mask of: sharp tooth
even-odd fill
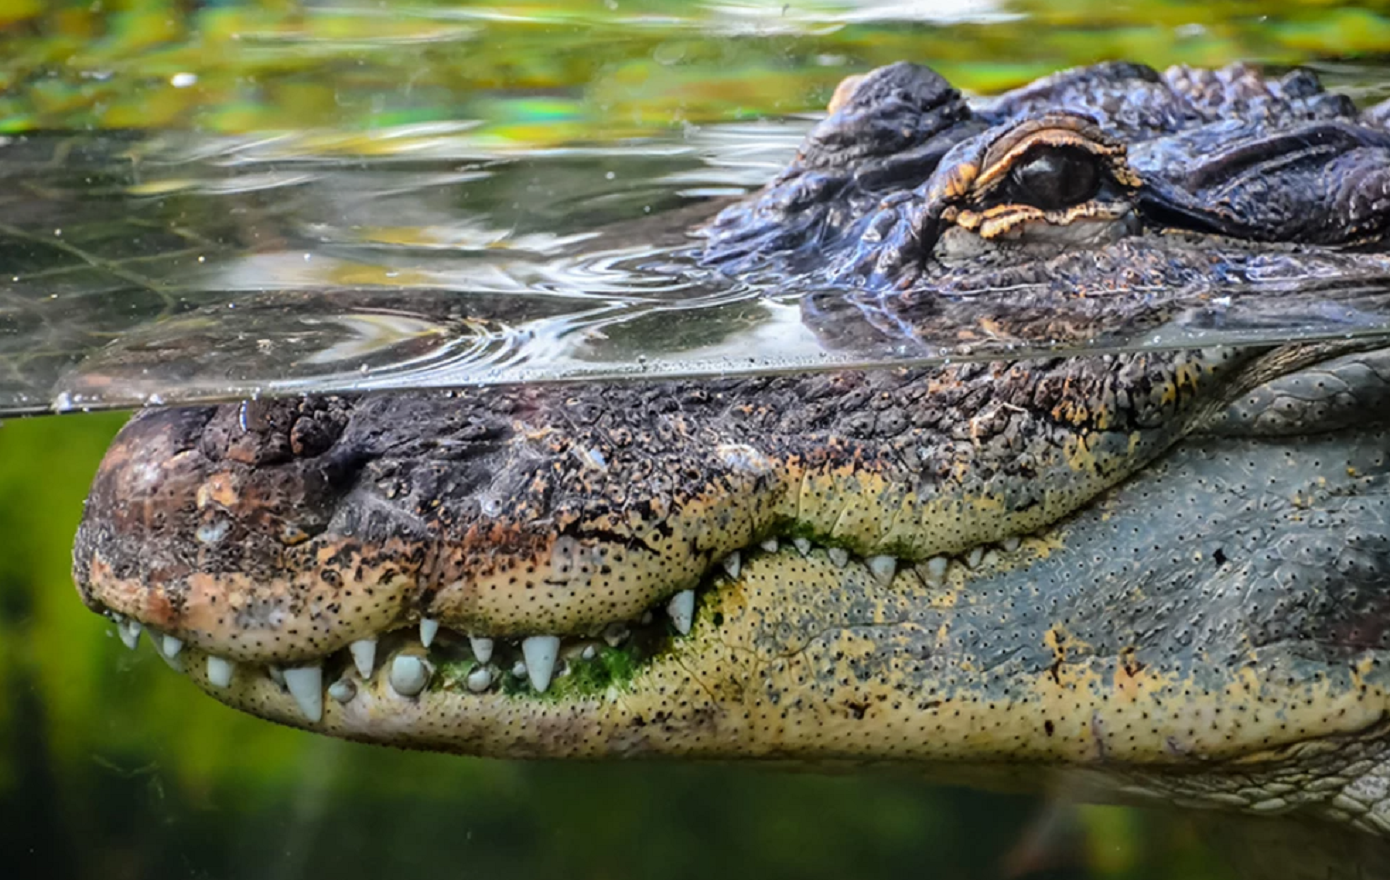
[[[526,675],[527,671],[525,661],[518,659],[514,664],[511,671],[514,677],[520,678]]]
[[[466,678],[466,683],[469,690],[475,693],[485,692],[491,685],[493,678],[491,670],[487,667],[482,666],[472,669]]]
[[[724,558],[722,562],[723,567],[730,578],[737,580],[741,566],[741,557],[739,551],[734,551]]]
[[[353,682],[345,678],[341,678],[328,687],[328,695],[340,703],[345,703],[351,700],[356,694],[356,687]]]
[[[233,662],[225,658],[209,655],[206,664],[207,680],[213,686],[219,688],[225,688],[230,685],[235,666]]]
[[[420,657],[408,654],[398,654],[393,658],[389,675],[389,682],[393,690],[400,695],[408,697],[416,696],[424,690],[429,678],[429,669]]]
[[[685,590],[678,593],[669,600],[667,610],[676,629],[683,635],[688,634],[692,626],[695,600],[694,590]]]
[[[554,636],[532,636],[523,640],[522,649],[529,679],[536,691],[542,693],[547,690],[553,674],[559,647],[559,638]]]
[[[829,548],[827,552],[830,560],[838,567],[842,567],[846,566],[849,560],[849,556],[848,551],[843,548],[834,547]]]
[[[867,559],[866,564],[874,576],[880,581],[886,584],[893,580],[896,570],[897,560],[891,555],[878,555]]]
[[[488,663],[493,654],[494,646],[493,639],[485,637],[476,637],[470,636],[469,639],[471,648],[476,660],[480,663]]]
[[[802,537],[793,538],[793,544],[800,554],[804,557],[808,555],[812,549],[812,545],[809,539]]]
[[[121,639],[127,648],[133,650],[137,648],[140,635],[143,629],[142,625],[139,621],[127,619],[118,623],[118,630]]]
[[[419,635],[421,643],[424,647],[429,648],[437,633],[439,628],[439,623],[437,619],[421,618],[419,628]]]
[[[161,650],[166,658],[172,659],[178,655],[183,646],[182,640],[170,635],[164,635],[161,642]]]
[[[928,580],[932,582],[939,583],[944,579],[949,563],[948,557],[942,556],[937,556],[929,559],[925,566]]]
[[[375,638],[354,641],[348,646],[355,666],[360,676],[364,679],[370,678],[373,672],[377,642]]]
[[[318,665],[284,669],[283,674],[286,685],[304,716],[311,722],[318,722],[322,719],[323,704],[322,667]]]
[[[761,548],[768,553],[776,553],[779,548],[779,544],[778,539],[774,537],[765,540],[760,543]]]
[[[280,667],[273,665],[267,666],[267,674],[276,685],[283,690],[287,687],[283,672]]]
[[[1001,541],[1000,547],[1007,552],[1012,552],[1018,549],[1021,544],[1021,538],[1018,536],[1009,536]]]
[[[983,559],[984,551],[982,546],[975,546],[968,554],[965,561],[968,566],[973,569],[979,565]]]
[[[597,648],[591,644],[585,646],[581,653],[582,660],[593,660],[597,655]]]

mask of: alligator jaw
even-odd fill
[[[785,540],[743,551],[735,575],[722,568],[704,581],[688,635],[660,618],[615,650],[602,641],[566,644],[549,690],[539,694],[509,667],[521,648],[498,641],[490,664],[477,664],[466,639],[442,629],[426,651],[413,630],[384,637],[371,676],[362,676],[347,651],[327,658],[322,718],[310,720],[288,687],[262,668],[241,664],[227,687],[209,683],[204,654],[184,648],[177,657],[197,684],[225,703],[286,723],[357,740],[495,756],[590,757],[641,756],[915,763],[957,779],[994,781],[1026,763],[1034,782],[1068,771],[1107,797],[1164,799],[1265,813],[1300,809],[1382,831],[1390,819],[1390,803],[1368,795],[1380,770],[1390,689],[1384,622],[1390,615],[1381,585],[1390,570],[1390,432],[1367,430],[1286,440],[1198,437],[1065,522],[982,552],[898,566],[888,579],[883,563]],[[406,696],[392,682],[396,657],[421,657],[431,674],[421,691]],[[481,668],[494,680],[479,689],[474,673]],[[623,653],[642,637],[650,640],[641,653]]]
[[[1013,369],[1029,380],[1019,404],[979,395],[956,428],[906,432],[928,488],[941,487],[927,535],[994,534],[943,553],[892,553],[863,533],[901,534],[905,517],[864,516],[904,497],[879,488],[907,447],[874,440],[804,440],[847,457],[824,464],[833,477],[800,480],[800,518],[742,525],[744,540],[698,559],[699,577],[653,590],[632,614],[546,631],[467,629],[413,601],[396,605],[385,626],[304,637],[271,614],[238,615],[233,624],[261,629],[259,655],[187,628],[179,561],[198,577],[243,572],[254,562],[277,574],[276,556],[219,556],[186,536],[198,529],[200,489],[230,464],[206,439],[218,433],[216,412],[154,412],[132,423],[103,468],[78,541],[77,574],[89,606],[130,614],[157,634],[162,654],[219,699],[259,715],[325,733],[404,746],[503,756],[658,755],[1084,769],[1120,793],[1134,790],[1262,811],[1306,806],[1349,815],[1384,740],[1374,735],[1386,712],[1390,558],[1390,436],[1371,418],[1390,402],[1390,353],[1292,347],[1243,360],[1193,353],[845,376],[747,379],[728,385],[704,428],[694,406],[682,413],[688,433],[671,441],[713,483],[742,474],[751,454],[704,457],[711,434],[727,443],[793,443],[728,417],[756,399],[812,398],[818,381],[861,399],[931,388],[945,394],[972,369],[995,380],[974,387],[1006,395]],[[467,475],[472,459],[403,452],[388,433],[343,488],[323,476],[363,450],[350,425],[302,458],[240,469],[244,498],[269,499],[265,486],[321,486],[277,503],[216,507],[246,541],[278,536],[287,511],[308,522],[320,505],[337,509],[309,541],[362,541],[384,509],[393,529],[414,516],[382,501],[440,486],[439,472]],[[528,415],[511,430],[504,460],[535,474],[575,460],[567,446],[548,459],[534,455],[538,424],[571,412],[547,407],[547,390],[527,390]],[[1027,432],[1036,479],[969,482],[1020,459],[1007,419],[1028,419],[1043,387],[1067,388],[1079,398],[1049,398],[1048,421]],[[449,418],[461,409],[519,408],[512,392],[488,391],[469,401],[435,395],[384,401]],[[1035,528],[1009,528],[1009,511],[1036,507],[1028,488],[1082,485],[1064,510]],[[1116,373],[1149,394],[1084,411],[1079,404]],[[933,468],[931,445],[975,457],[956,471]],[[547,497],[559,507],[566,486],[598,492],[582,464]],[[685,400],[689,385],[630,387],[624,393]],[[325,403],[294,400],[278,410],[316,418]],[[398,422],[361,403],[352,416],[374,426]],[[1288,781],[1317,760],[1323,789]],[[1378,800],[1353,819],[1369,826],[1390,815]],[[169,461],[192,469],[179,479],[148,465]],[[293,590],[270,611],[304,612]],[[944,509],[940,497],[1000,500]],[[422,573],[439,570],[432,549],[416,556]],[[624,467],[619,451],[602,451],[611,468]],[[638,419],[651,417],[635,406],[611,409]],[[1082,440],[1056,427],[1064,415]],[[359,581],[329,584],[355,593]],[[277,432],[257,433],[269,449]]]

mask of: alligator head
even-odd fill
[[[218,699],[276,721],[359,740],[500,756],[666,756],[916,763],[961,779],[1081,777],[1110,793],[1154,795],[1259,811],[1305,808],[1379,830],[1390,821],[1390,350],[1350,342],[1149,352],[800,375],[299,399],[141,412],[117,437],[97,475],[75,546],[75,577],[87,605],[114,618],[129,643],[151,629],[160,653]],[[1074,71],[972,106],[926,69],[898,64],[847,83],[786,173],[712,222],[703,259],[726,272],[815,277],[844,286],[855,312],[909,332],[1008,332],[998,319],[944,320],[978,293],[1018,297],[1028,321],[1063,312],[1089,323],[1173,299],[1239,293],[1268,298],[1387,279],[1382,240],[1390,214],[1390,137],[1378,121],[1298,74],[1271,82],[1244,70],[1155,72],[1124,64]]]
[[[900,63],[845,82],[792,163],[758,195],[726,209],[710,226],[703,261],[726,272],[819,284],[829,295],[805,298],[807,318],[828,341],[862,344],[866,328],[897,342],[907,339],[952,343],[976,339],[1072,342],[1104,330],[1169,319],[1179,310],[1281,294],[1278,302],[1261,305],[1290,315],[1351,285],[1383,282],[1386,262],[1346,251],[1379,248],[1387,230],[1386,104],[1361,116],[1346,97],[1323,92],[1311,75],[1299,72],[1270,82],[1239,66],[1220,71],[1174,68],[1161,76],[1147,67],[1116,63],[1065,72],[988,101],[968,103],[939,76],[923,67]]]

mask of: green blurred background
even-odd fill
[[[103,621],[80,607],[68,574],[69,549],[87,483],[121,416],[104,414],[13,421],[0,428],[0,846],[6,877],[378,877],[418,871],[430,876],[542,878],[858,876],[1216,878],[1233,876],[1183,818],[1117,808],[1069,806],[1063,796],[1006,796],[934,787],[913,778],[659,764],[571,765],[499,762],[390,751],[328,740],[241,716],[202,696],[145,648],[128,653]],[[1274,65],[1310,64],[1363,101],[1388,95],[1382,55],[1390,45],[1390,16],[1381,4],[1213,2],[1125,3],[1103,0],[936,3],[924,19],[911,3],[520,2],[502,5],[420,3],[232,3],[0,0],[0,131],[188,128],[218,136],[309,130],[350,151],[371,152],[378,132],[469,119],[480,139],[521,152],[557,144],[637,138],[689,126],[813,111],[844,74],[904,58],[927,61],[964,87],[984,91],[1006,88],[1063,66],[1109,58],[1208,65],[1243,59]]]

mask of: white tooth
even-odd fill
[[[140,635],[143,629],[142,624],[136,620],[124,620],[118,624],[118,631],[122,641],[128,649],[133,650],[137,648]]]
[[[353,682],[345,678],[341,678],[328,687],[328,695],[340,703],[345,703],[351,700],[356,694],[356,687]]]
[[[424,690],[429,678],[429,669],[420,657],[407,654],[398,654],[393,658],[389,675],[389,681],[392,689],[402,696],[411,697],[416,696]]]
[[[157,656],[170,668],[181,673],[185,671],[182,655],[176,655],[172,657],[165,655],[162,651],[158,651]]]
[[[177,656],[183,647],[183,642],[179,639],[170,635],[166,635],[162,637],[161,650],[165,657],[171,659]]]
[[[724,558],[722,562],[723,567],[730,578],[737,580],[741,566],[741,557],[739,551],[734,551]]]
[[[215,687],[224,688],[230,686],[235,666],[233,662],[225,658],[209,655],[207,659],[206,667],[208,683]]]
[[[276,685],[283,690],[287,687],[283,672],[280,667],[273,665],[267,666],[267,674]]]
[[[516,660],[511,671],[514,677],[520,678],[526,675],[527,671],[525,662],[522,660]]]
[[[774,537],[765,540],[760,543],[761,548],[768,553],[776,553],[779,548],[779,544],[778,539]]]
[[[487,663],[491,658],[493,653],[494,647],[493,639],[485,637],[474,637],[470,636],[469,639],[471,648],[476,660],[480,663]]]
[[[827,550],[829,558],[837,567],[843,567],[848,564],[849,558],[848,551],[843,548],[833,547]]]
[[[491,686],[493,677],[490,668],[483,666],[479,666],[470,671],[466,680],[466,684],[470,691],[477,693],[485,691]]]
[[[944,556],[935,556],[928,560],[926,564],[928,579],[934,582],[940,582],[944,577],[948,568],[949,562],[948,558]]]
[[[558,654],[559,638],[554,636],[532,636],[522,640],[522,649],[529,678],[535,690],[542,693],[546,691],[551,680]]]
[[[1021,544],[1021,538],[1017,536],[1009,536],[1001,541],[1000,547],[1007,552],[1012,552],[1018,549]]]
[[[317,722],[322,719],[323,703],[322,668],[318,665],[284,669],[283,674],[286,685],[301,711],[310,722]]]
[[[891,555],[879,555],[867,558],[866,563],[871,572],[877,579],[886,584],[892,581],[896,571],[897,560]]]
[[[591,644],[585,646],[581,654],[582,659],[587,660],[593,660],[597,655],[597,648]]]
[[[982,546],[976,546],[970,551],[965,560],[967,565],[972,569],[978,567],[983,558],[984,551]]]
[[[793,538],[793,543],[796,548],[803,557],[809,555],[813,545],[809,539],[802,537]]]
[[[375,638],[354,641],[348,646],[355,666],[361,678],[366,679],[370,678],[373,672],[377,642]]]
[[[685,590],[678,593],[669,600],[667,607],[668,612],[676,629],[683,635],[688,634],[692,626],[695,600],[694,590]]]
[[[421,644],[428,649],[437,634],[439,627],[439,623],[436,619],[422,618],[419,627],[419,635]]]

